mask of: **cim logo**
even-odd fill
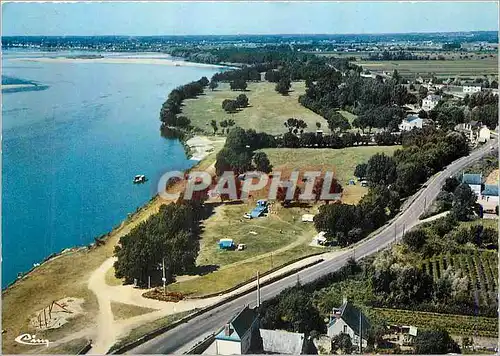
[[[45,339],[37,339],[35,334],[31,335],[32,334],[23,334],[15,338],[16,342],[21,344],[28,345],[36,346],[43,345],[49,346],[49,340]]]

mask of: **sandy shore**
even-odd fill
[[[0,85],[0,89],[2,90],[13,89],[28,88],[35,87],[35,85],[33,84],[7,84],[5,85]]]
[[[12,61],[34,62],[57,63],[99,63],[122,64],[148,64],[157,65],[180,66],[196,67],[217,68],[228,68],[227,66],[190,62],[171,59],[149,58],[124,57],[116,58],[111,57],[97,58],[77,58],[55,57],[50,58],[46,57],[37,57],[31,58],[25,57],[27,58],[14,58],[9,60]]]
[[[201,161],[206,157],[212,152],[214,151],[216,144],[221,144],[226,140],[223,138],[210,138],[206,136],[196,136],[186,141],[186,145],[191,149],[192,153],[191,160]]]

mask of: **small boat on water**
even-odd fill
[[[135,184],[139,184],[144,183],[148,180],[147,179],[145,175],[136,175],[133,180],[134,185]]]

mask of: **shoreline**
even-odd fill
[[[157,193],[140,206],[132,213],[121,220],[107,232],[97,237],[88,243],[83,245],[74,245],[64,248],[58,252],[54,252],[44,258],[42,261],[33,263],[31,267],[25,271],[20,271],[21,275],[2,288],[2,293],[6,291],[36,271],[40,267],[49,262],[62,256],[83,250],[89,250],[95,247],[96,239],[106,243],[110,236],[114,234],[117,230],[126,226],[128,222],[132,220],[145,209],[146,209],[159,197]],[[192,166],[186,169],[185,172],[188,173],[202,164],[215,149],[215,145],[225,141],[225,137],[222,137],[218,140],[212,140],[207,136],[196,135],[186,140],[179,139],[185,148],[188,160],[195,161]]]
[[[45,57],[27,57],[25,58],[13,58],[9,61],[18,62],[32,62],[55,63],[96,63],[119,64],[143,64],[162,65],[182,67],[195,67],[204,68],[227,69],[236,69],[238,68],[224,65],[193,62],[183,60],[164,58],[166,59],[152,58],[122,57],[85,58],[52,57],[51,58]]]

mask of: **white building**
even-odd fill
[[[215,338],[215,354],[222,355],[247,354],[251,345],[251,337],[253,332],[258,332],[259,321],[257,311],[246,306],[232,321],[226,324],[224,328]]]
[[[479,92],[483,89],[482,88],[481,86],[464,85],[466,86],[463,86],[463,93],[474,93]]]
[[[431,94],[422,100],[422,109],[426,111],[429,111],[433,109],[438,103],[441,99],[441,96],[439,95]]]
[[[417,115],[409,115],[404,119],[402,121],[398,126],[401,132],[402,131],[409,131],[413,129],[414,128],[422,128],[423,126],[423,119],[418,117]]]
[[[366,347],[367,345],[368,332],[370,325],[363,313],[344,298],[344,301],[341,307],[333,309],[327,329],[327,334],[329,337],[333,337],[342,333],[348,334],[350,337],[353,345],[359,347],[361,338],[361,343],[362,347]]]
[[[478,141],[482,143],[489,141],[491,137],[491,133],[488,127],[484,125],[479,129],[478,136]]]

